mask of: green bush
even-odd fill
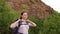
[[[43,34],[60,34],[60,14],[59,13],[54,11],[54,13],[50,16],[44,20],[43,25]]]
[[[9,27],[10,25],[13,21],[14,20],[18,17],[18,14],[10,8],[8,4],[5,3],[5,0],[0,0],[0,34],[9,34],[10,30]],[[10,34],[11,34],[11,33],[10,32]]]
[[[42,29],[43,23],[38,17],[33,17],[35,18],[30,17],[29,19],[38,25],[35,27],[30,27],[29,34],[39,34],[40,30],[42,33]]]
[[[38,17],[34,18],[31,18],[29,19],[37,24],[37,27],[32,28],[34,27],[30,27],[29,34],[60,34],[60,13],[59,13],[55,11],[54,11],[52,15],[48,16],[44,21],[41,21]]]

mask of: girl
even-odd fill
[[[35,27],[37,25],[35,23],[29,20],[27,20],[28,16],[27,12],[22,12],[21,14],[21,18],[19,19],[15,22],[10,25],[11,28],[14,28],[18,26],[18,22],[21,21],[22,21],[22,24],[26,24],[26,21],[30,22],[26,25],[20,25],[19,29],[18,30],[18,34],[28,34],[29,26]]]

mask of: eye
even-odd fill
[[[22,14],[25,16],[28,16],[27,13]]]

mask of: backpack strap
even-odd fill
[[[18,23],[18,30],[20,26],[22,22],[22,21],[21,19]]]
[[[21,23],[24,21],[20,20],[18,23],[18,27],[19,29],[20,25],[25,25]],[[28,25],[29,21],[26,21],[26,25]]]
[[[29,24],[29,21],[26,21],[27,25]]]
[[[23,21],[19,21],[18,23],[18,27],[20,27],[20,26],[22,22]]]
[[[14,34],[17,34],[18,32],[18,30],[22,22],[23,21],[19,21],[18,24],[18,26],[14,28]]]

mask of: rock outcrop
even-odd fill
[[[6,0],[10,5],[11,3],[12,9],[13,9],[17,11],[19,10],[23,10],[28,11],[29,16],[32,17],[36,17],[36,16],[42,19],[43,19],[52,14],[53,12],[53,8],[52,8],[44,3],[40,0]]]

